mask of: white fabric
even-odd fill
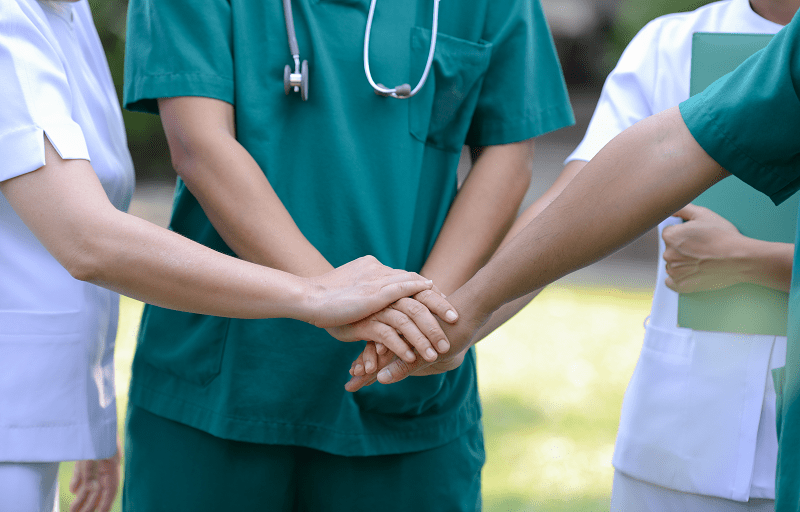
[[[711,496],[686,493],[669,489],[635,479],[619,471],[615,471],[614,477],[610,512],[754,512],[774,512],[774,500],[754,498],[746,502],[736,501]]]
[[[27,229],[6,200],[0,194],[0,461],[38,462],[109,457],[116,451],[116,421],[113,362],[113,353],[119,295],[72,278]],[[121,210],[127,209],[133,189],[133,167],[127,147],[121,112],[105,58],[86,0],[75,3],[22,0],[0,0],[0,141],[0,181],[34,171],[44,164],[44,138],[45,134],[64,159],[89,159],[112,203]]]
[[[694,331],[677,327],[677,294],[666,287],[662,240],[659,249],[660,264],[650,319],[647,326],[642,351],[624,399],[613,464],[632,477],[670,489],[743,501],[753,498],[773,498],[777,445],[775,430],[775,396],[769,369],[785,364],[786,337],[756,336]],[[690,64],[692,33],[700,32],[775,33],[783,27],[757,16],[747,0],[731,0],[713,3],[692,12],[664,16],[649,23],[630,43],[613,72],[609,75],[584,140],[566,160],[589,160],[613,137],[639,120],[674,106],[689,97]],[[667,219],[662,226],[678,219]]]
[[[58,472],[59,466],[58,462],[50,463],[0,463],[0,512],[59,512]]]

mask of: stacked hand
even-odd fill
[[[450,345],[436,317],[452,323],[459,317],[456,311],[430,281],[417,274],[385,267],[370,255],[358,259],[312,280],[318,285],[318,294],[313,300],[313,308],[317,313],[313,323],[320,327],[325,327],[330,334],[340,341],[350,342],[364,340],[374,343],[379,343],[407,363],[414,363],[419,353],[427,361],[435,361],[439,354],[449,351]],[[374,358],[370,363],[375,364]]]
[[[450,350],[440,356],[434,363],[418,359],[410,363],[403,360],[390,351],[374,343],[369,343],[359,357],[351,366],[350,372],[352,377],[345,387],[352,392],[378,381],[383,384],[395,383],[411,375],[419,376],[442,373],[457,368],[462,363],[467,349],[471,346],[475,334],[488,319],[491,313],[482,313],[470,307],[468,302],[463,305],[459,300],[459,293],[456,292],[448,298],[460,311],[459,321],[452,325],[441,323],[441,327],[450,342]]]

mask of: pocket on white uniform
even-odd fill
[[[29,427],[48,427],[75,424],[79,415],[79,397],[85,393],[85,376],[87,364],[87,350],[82,345],[86,337],[84,317],[80,312],[59,312],[55,313],[16,311],[2,311],[0,315],[0,427],[24,428]]]

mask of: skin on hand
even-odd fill
[[[438,353],[446,353],[450,347],[448,339],[434,315],[451,323],[457,321],[458,315],[456,311],[443,295],[434,289],[428,289],[416,294],[413,298],[405,297],[399,299],[387,308],[354,323],[338,327],[328,328],[328,332],[338,340],[348,342],[365,340],[379,343],[409,363],[416,361],[415,351],[428,361],[435,361],[438,357]]]
[[[683,293],[724,288],[742,282],[741,268],[742,260],[737,254],[744,238],[732,223],[709,209],[690,204],[674,214],[686,222],[665,227],[662,233],[666,248],[663,255],[668,275],[666,285],[675,291]]]
[[[329,262],[304,236],[272,187],[258,163],[236,139],[235,106],[223,101],[198,97],[159,98],[159,108],[175,170],[198,201],[214,227],[228,245],[241,259],[304,277],[322,276],[333,269]],[[347,321],[353,325],[338,326],[344,322],[325,320],[312,322],[318,326],[327,327],[330,334],[341,341],[372,340],[381,342],[406,359],[417,350],[425,357],[435,359],[438,346],[447,341],[433,315],[440,314],[446,319],[447,310],[433,294],[408,293],[402,301],[384,302],[385,310],[374,309]],[[335,316],[338,305],[324,312]],[[397,331],[407,338],[408,343],[400,338]]]
[[[662,236],[666,246],[664,254],[668,276],[665,282],[668,287],[680,293],[684,293],[720,289],[740,283],[751,283],[789,292],[794,244],[763,241],[743,236],[733,224],[709,209],[690,204],[673,215],[684,219],[684,223],[665,227]]]
[[[412,374],[418,376],[442,373],[457,368],[463,361],[465,354],[475,339],[475,334],[490,316],[490,311],[485,311],[474,301],[468,300],[466,293],[462,288],[449,297],[450,301],[460,312],[460,318],[454,325],[441,324],[451,344],[451,348],[446,354],[442,354],[437,361],[432,363],[420,359],[408,364],[390,352],[383,349],[383,353],[378,353],[378,347],[368,345],[351,367],[352,378],[345,386],[346,390],[352,392],[378,381],[383,384],[396,383]],[[377,354],[376,368],[382,369],[377,373],[364,371],[375,354]]]
[[[117,442],[117,452],[109,459],[76,461],[73,473],[73,477],[70,484],[70,490],[76,497],[70,507],[70,512],[108,512],[111,508],[117,493],[120,481],[120,459],[121,445],[118,437]]]

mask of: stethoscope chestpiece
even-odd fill
[[[284,69],[284,90],[286,95],[290,94],[291,91],[299,92],[303,101],[308,101],[309,73],[308,64],[307,60],[303,60],[299,70],[296,62],[294,74],[292,73],[290,65],[286,65]]]

